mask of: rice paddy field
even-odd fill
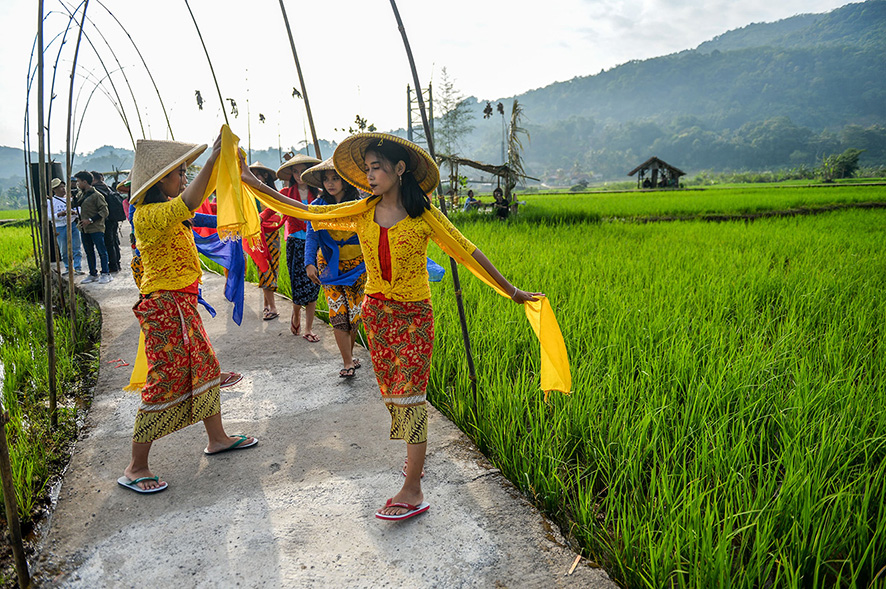
[[[86,307],[82,300],[78,301],[78,339],[73,341],[67,313],[58,304],[54,324],[56,340],[58,403],[58,428],[50,429],[48,405],[48,359],[45,316],[42,300],[42,280],[40,272],[34,266],[32,241],[29,227],[0,226],[0,391],[3,406],[11,415],[6,430],[19,513],[25,530],[30,529],[47,497],[47,490],[53,475],[57,475],[68,461],[68,446],[76,436],[78,411],[87,405],[89,385],[97,368],[97,343],[101,316]],[[0,552],[0,560],[9,547],[5,545]],[[5,573],[0,569],[0,580]]]
[[[663,223],[635,223],[629,217],[746,211],[886,200],[883,187],[805,188],[750,188],[699,192],[533,197],[513,222],[491,222],[488,216],[459,217],[459,227],[518,286],[550,295],[571,357],[574,391],[569,397],[554,392],[546,403],[538,385],[538,347],[521,310],[463,271],[462,282],[478,379],[478,400],[472,398],[451,280],[433,288],[437,323],[430,395],[433,403],[469,434],[505,475],[555,518],[578,543],[583,554],[606,568],[615,580],[626,587],[865,587],[886,585],[886,378],[886,209],[844,210],[815,215],[714,223],[697,220]]]

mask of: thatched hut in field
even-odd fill
[[[627,175],[632,176],[638,173],[638,188],[656,188],[679,187],[679,177],[687,174],[686,173],[654,156],[634,169]]]

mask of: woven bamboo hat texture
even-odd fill
[[[275,170],[264,165],[261,162],[257,161],[248,166],[252,171],[259,170],[263,171],[276,178],[276,170]]]
[[[310,168],[303,173],[301,177],[301,181],[313,187],[323,189],[323,171],[335,171],[332,156],[321,163]]]
[[[138,140],[131,175],[131,191],[130,202],[136,205],[140,204],[149,188],[183,163],[188,166],[194,162],[207,147],[206,143],[200,145],[182,142],[158,140]]]
[[[291,171],[287,172],[285,176],[280,174],[286,169],[299,164],[305,164],[310,167],[322,162],[319,159],[299,153],[298,153],[285,162],[277,169],[276,174],[277,178],[284,181],[288,181]]]
[[[437,165],[426,151],[414,143],[402,138],[384,133],[373,132],[353,135],[338,145],[333,155],[333,160],[335,168],[343,179],[362,190],[371,194],[371,189],[366,177],[364,159],[366,151],[372,146],[383,146],[385,142],[392,142],[405,149],[409,157],[407,172],[411,170],[424,193],[429,194],[434,191],[439,183],[440,174]]]

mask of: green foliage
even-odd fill
[[[550,226],[459,221],[460,228],[517,285],[546,292],[554,305],[572,362],[574,393],[568,397],[555,393],[546,404],[538,388],[538,349],[520,307],[509,303],[469,276],[462,280],[477,369],[479,403],[473,407],[451,282],[434,285],[436,338],[429,398],[471,436],[502,472],[578,538],[586,555],[603,564],[620,585],[632,587],[868,587],[886,564],[886,420],[882,326],[886,315],[886,275],[870,271],[886,257],[886,211],[876,210],[741,223],[588,223]],[[685,201],[718,193],[725,204],[765,192],[720,191],[671,193]],[[561,197],[594,205],[597,197]],[[774,200],[794,189],[768,189]],[[728,207],[754,209],[754,199]],[[522,253],[543,251],[544,262]],[[854,188],[819,189],[832,195]],[[692,202],[670,210],[693,208]]]
[[[837,179],[851,178],[859,168],[859,158],[863,151],[858,149],[850,148],[840,154],[833,154],[824,158],[819,169],[819,173],[824,182],[831,182]]]
[[[441,72],[441,80],[435,95],[435,103],[438,107],[441,114],[437,116],[434,131],[434,138],[436,147],[439,153],[446,155],[455,155],[460,151],[462,138],[473,130],[472,116],[469,105],[465,98],[455,87],[454,80],[450,77],[445,66]]]
[[[10,417],[6,432],[20,517],[26,522],[31,521],[46,496],[47,482],[67,464],[68,448],[77,435],[76,418],[79,410],[88,404],[88,388],[84,386],[84,379],[92,378],[97,368],[97,345],[100,329],[100,314],[88,307],[82,298],[77,301],[77,341],[70,339],[71,327],[66,310],[60,306],[60,300],[55,301],[56,382],[58,394],[58,429],[50,430],[47,399],[48,393],[48,359],[45,314],[42,304],[43,281],[40,272],[25,262],[32,257],[29,228],[5,227],[0,229],[0,242],[4,243],[0,255],[0,368],[3,372],[1,397]]]

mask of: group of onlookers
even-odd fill
[[[85,251],[89,274],[81,283],[97,282],[105,285],[112,280],[111,274],[120,271],[119,222],[127,220],[122,197],[105,183],[102,173],[82,171],[72,177],[71,220],[71,261],[68,256],[68,222],[67,185],[57,177],[51,181],[52,196],[48,202],[47,212],[54,227],[60,256],[65,268],[61,275],[65,276],[72,271],[78,275],[84,274],[81,263],[83,250]]]

